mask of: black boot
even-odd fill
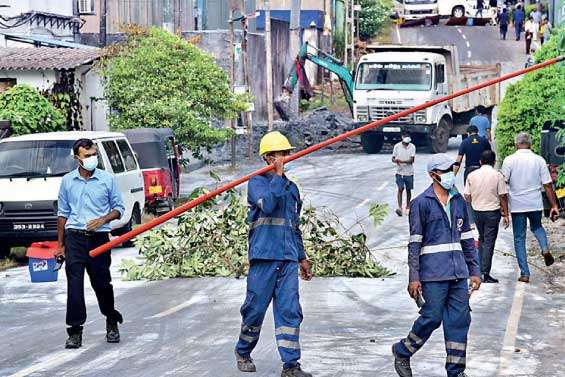
[[[256,372],[256,367],[254,363],[253,364],[253,359],[249,356],[245,357],[240,355],[236,350],[235,352],[238,370],[242,372]]]
[[[107,331],[106,335],[106,339],[108,343],[119,343],[120,341],[120,335],[117,322],[112,322],[107,320],[106,327],[106,331]]]
[[[81,347],[82,345],[82,328],[78,329],[69,328],[67,331],[69,335],[68,339],[66,340],[65,347],[67,349],[77,349]]]
[[[392,351],[392,352],[394,356],[394,364],[395,370],[400,377],[412,377],[412,373],[410,363],[410,359],[408,358],[404,358],[396,354],[395,349],[394,351],[394,346],[393,344]]]
[[[301,369],[301,366],[298,362],[294,367],[288,368],[284,368],[282,372],[281,373],[281,377],[312,377],[312,374],[306,372]]]
[[[499,280],[494,278],[488,274],[483,274],[483,275],[482,279],[481,279],[483,283],[498,283],[499,281]]]

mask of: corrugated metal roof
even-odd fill
[[[0,35],[4,35],[5,39],[19,42],[32,44],[38,47],[61,47],[70,48],[87,49],[96,50],[97,47],[88,45],[71,42],[63,40],[56,39],[41,35],[31,35],[11,33],[0,33]]]
[[[100,57],[100,50],[90,50],[59,48],[40,47],[38,48],[4,48],[0,49],[0,70],[40,70],[53,69],[57,70],[68,69],[73,69],[81,65],[90,63]]]

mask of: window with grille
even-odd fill
[[[94,1],[96,0],[78,0],[79,8],[79,13],[82,14],[94,14]]]

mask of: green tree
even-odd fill
[[[383,26],[390,22],[390,16],[392,12],[393,6],[392,0],[360,0],[361,10],[359,13],[359,35],[361,40],[367,40],[374,37],[382,30]]]
[[[33,133],[58,131],[65,130],[65,120],[62,114],[43,96],[35,89],[30,86],[23,84],[19,84],[0,94],[0,119],[11,121],[11,126],[13,131],[13,135],[20,135]]]
[[[102,60],[102,70],[105,81],[105,95],[111,110],[109,117],[110,124],[113,129],[123,129],[147,127],[158,128],[169,127],[173,129],[181,144],[197,154],[201,147],[209,148],[226,140],[232,133],[229,129],[212,127],[215,121],[235,118],[238,112],[245,108],[245,98],[232,94],[227,74],[216,65],[213,58],[182,38],[157,28],[143,29],[130,27],[127,31],[127,41],[108,52],[108,58]]]
[[[533,151],[539,152],[541,133],[541,128],[545,121],[565,120],[565,66],[562,62],[529,73],[521,80],[509,87],[499,108],[497,117],[496,138],[496,148],[500,158],[502,159],[514,152],[514,136],[519,132],[527,132],[531,134],[533,139]],[[554,30],[551,38],[535,55],[535,61],[538,63],[564,54],[565,27]]]

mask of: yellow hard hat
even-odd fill
[[[281,133],[277,131],[272,131],[263,136],[260,142],[259,154],[262,156],[266,154],[271,152],[282,151],[286,151],[294,149],[291,145],[286,137]]]

